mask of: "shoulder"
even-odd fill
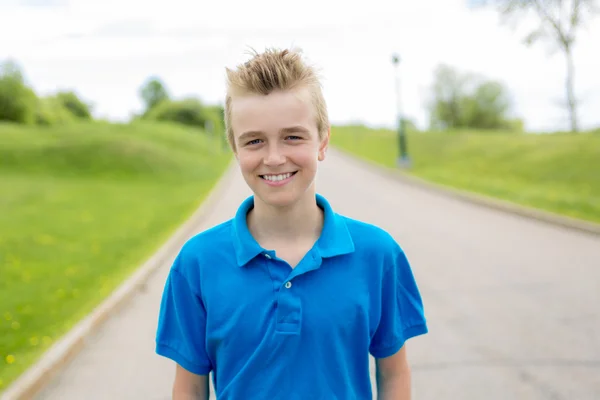
[[[382,227],[343,215],[337,215],[344,221],[354,243],[356,251],[361,252],[371,252],[389,254],[393,254],[402,250],[399,244],[391,234]]]
[[[379,226],[346,216],[339,216],[343,219],[352,239],[354,247],[353,260],[360,265],[368,266],[369,274],[374,274],[380,279],[384,279],[391,274],[396,274],[398,270],[410,268],[409,262],[402,247],[389,231]]]
[[[230,219],[194,235],[185,242],[181,249],[181,254],[190,257],[211,254],[207,250],[218,248],[231,243],[232,226],[233,221]]]
[[[233,247],[231,238],[232,230],[232,220],[228,220],[194,235],[187,240],[181,247],[172,265],[172,271],[184,277],[191,282],[197,282],[202,274],[202,268],[216,264],[212,262],[219,258],[221,263],[227,259],[223,258],[223,254],[233,254]]]

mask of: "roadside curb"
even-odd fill
[[[337,154],[344,158],[352,160],[362,165],[375,173],[424,189],[443,195],[452,197],[478,205],[533,219],[554,225],[568,228],[582,232],[600,235],[600,224],[564,216],[541,210],[520,205],[506,201],[470,192],[431,182],[398,170],[378,164],[372,161],[357,156],[343,149],[337,147],[333,148],[329,148]]]
[[[235,162],[231,161],[229,165],[194,213],[175,232],[163,245],[105,300],[85,318],[77,324],[48,350],[38,361],[27,370],[2,393],[1,400],[20,400],[31,399],[42,390],[45,385],[82,350],[86,343],[86,339],[96,333],[105,321],[127,304],[129,299],[145,286],[146,282],[155,271],[188,240],[194,230],[216,203],[230,182],[236,168]]]

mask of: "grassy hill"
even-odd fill
[[[89,123],[55,128],[45,128],[0,124],[0,392],[39,357],[51,344],[85,316],[158,248],[199,205],[231,160],[229,152],[222,149],[222,141],[208,136],[202,131],[171,125],[150,124],[114,125],[99,123]]]
[[[462,132],[410,132],[408,138],[408,150],[413,163],[410,173],[433,182],[506,200],[519,204],[590,221],[600,222],[600,134],[554,134],[548,135]],[[397,133],[389,130],[378,130],[361,127],[337,127],[332,129],[332,145],[385,166],[394,167],[398,151]]]

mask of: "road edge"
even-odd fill
[[[498,199],[432,182],[409,174],[400,170],[378,164],[373,161],[360,157],[344,149],[332,146],[329,150],[342,157],[356,162],[364,166],[375,173],[424,189],[482,206],[529,218],[556,226],[560,226],[582,232],[600,235],[600,224],[588,221],[573,218],[553,213],[543,210],[524,206],[504,200]]]
[[[174,233],[164,244],[106,299],[86,317],[78,323],[42,355],[40,359],[29,368],[1,394],[0,400],[20,400],[31,399],[37,394],[84,348],[87,338],[94,335],[109,317],[124,307],[136,292],[144,287],[147,281],[158,268],[187,241],[193,231],[204,219],[208,212],[215,204],[230,182],[235,170],[236,163],[232,160],[197,209]]]

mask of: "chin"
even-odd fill
[[[299,202],[303,201],[310,192],[310,187],[306,188],[300,188],[296,187],[291,187],[285,190],[271,190],[259,187],[257,190],[253,190],[255,197],[259,199],[263,203],[271,207],[280,208],[285,208],[293,206]]]
[[[285,208],[290,206],[296,203],[301,197],[296,193],[286,192],[281,192],[279,193],[255,193],[255,196],[259,198],[262,202],[269,206],[279,208]]]

